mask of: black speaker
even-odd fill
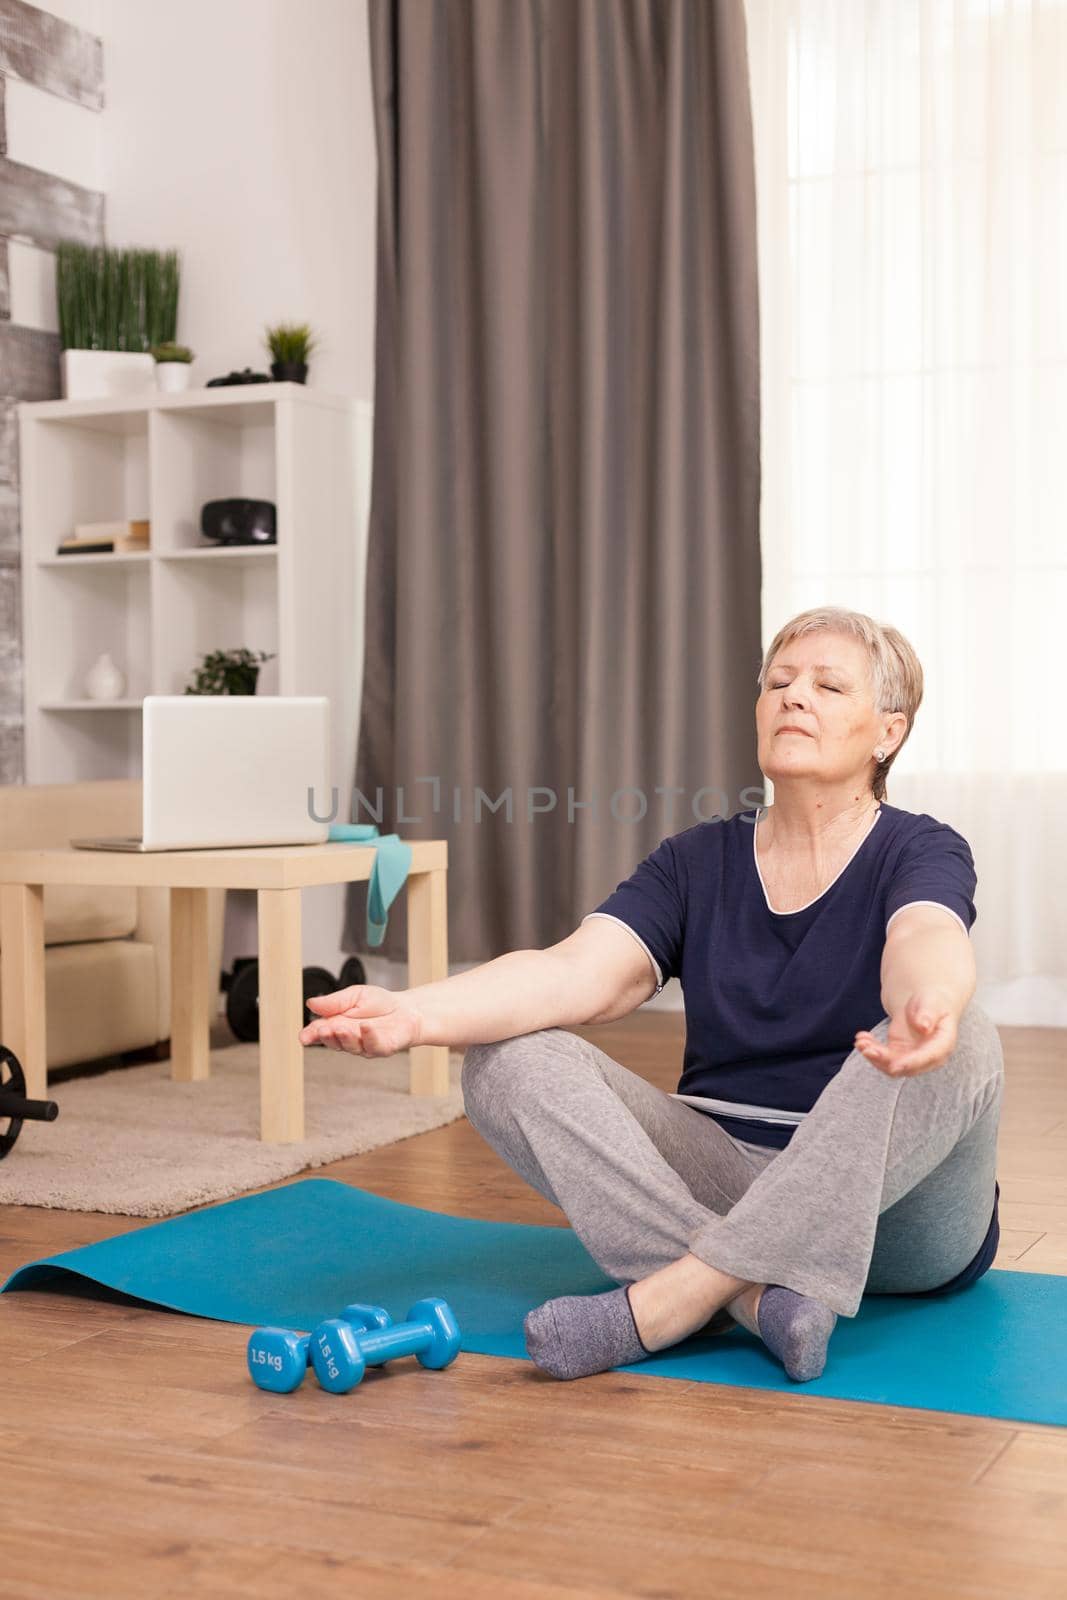
[[[210,541],[225,545],[268,544],[276,543],[276,509],[274,503],[264,500],[241,498],[229,498],[204,503],[201,513],[201,533]]]

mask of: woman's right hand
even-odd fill
[[[320,1015],[300,1031],[299,1039],[303,1046],[321,1045],[365,1057],[388,1057],[421,1042],[423,1018],[416,1004],[408,999],[403,991],[394,992],[378,986],[364,984],[350,986],[329,994],[308,998],[308,1009]]]

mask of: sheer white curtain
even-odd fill
[[[746,0],[758,179],[763,404],[763,643],[796,611],[820,603],[843,604],[897,625],[915,645],[924,666],[926,697],[889,781],[889,803],[949,821],[972,843],[979,879],[974,944],[981,980],[978,997],[1000,1022],[1067,1025],[1067,0]]]

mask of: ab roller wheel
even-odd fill
[[[227,988],[226,1015],[230,1028],[238,1039],[247,1042],[256,1042],[259,1038],[259,990],[258,963],[255,958],[237,958]],[[366,982],[365,970],[359,957],[349,956],[343,966],[338,980],[324,967],[310,966],[303,968],[303,1027],[315,1019],[306,1004],[311,997],[334,992],[339,989]]]
[[[12,1051],[0,1045],[0,1160],[8,1155],[19,1137],[24,1120],[54,1121],[58,1114],[58,1105],[51,1101],[31,1100],[26,1097],[24,1072],[19,1061]]]

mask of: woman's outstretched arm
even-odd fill
[[[437,1044],[483,1043],[555,1026],[569,1027],[614,1020],[634,1010],[654,992],[657,983],[647,955],[625,930],[601,918],[583,924],[565,940],[547,949],[514,951],[452,978],[406,990],[426,1021],[420,1043]]]
[[[893,921],[887,935],[881,963],[881,1000],[890,1022],[886,1043],[878,1043],[866,1029],[856,1034],[855,1046],[879,1069],[890,1074],[912,1075],[942,1066],[956,1046],[958,1021],[977,988],[976,964],[970,940],[954,917],[937,907],[918,905],[906,907]]]
[[[571,1027],[610,1021],[631,1013],[655,992],[657,979],[648,955],[626,929],[603,917],[583,922],[568,938],[544,950],[516,950],[450,978],[394,992],[374,985],[359,985],[308,1001],[308,1007],[319,1014],[299,1035],[303,1045],[322,1044],[361,1055],[387,1055],[413,1044],[461,1046],[490,1042],[552,1027]]]
[[[958,1019],[975,992],[977,980],[976,965],[971,941],[953,916],[937,907],[916,905],[907,907],[892,921],[886,938],[881,965],[881,996],[886,1014],[891,1017],[903,1010],[909,998],[920,989],[935,988],[941,992]]]

